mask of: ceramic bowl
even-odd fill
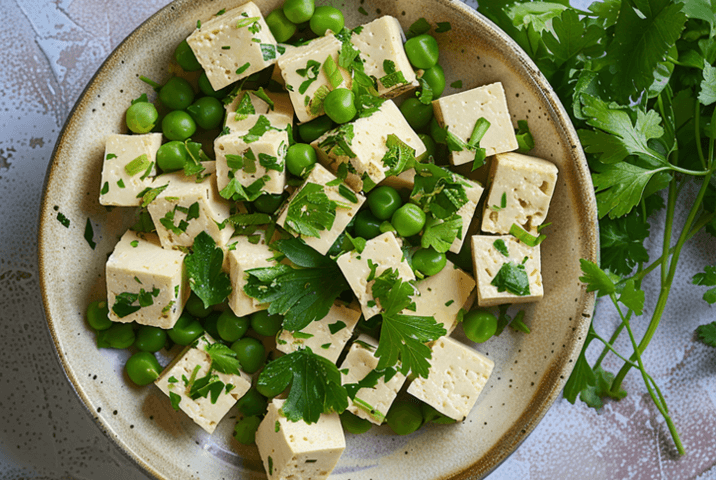
[[[473,411],[464,422],[448,426],[432,424],[409,436],[395,436],[386,425],[359,436],[347,434],[347,448],[331,478],[337,480],[479,478],[486,475],[515,450],[538,423],[561,391],[585,339],[595,299],[579,281],[579,258],[596,260],[598,249],[596,206],[589,172],[577,135],[555,93],[523,51],[493,24],[460,2],[445,0],[364,0],[340,3],[350,28],[385,14],[397,17],[405,30],[422,15],[432,23],[450,22],[452,30],[436,35],[448,83],[462,79],[463,90],[501,80],[514,120],[527,119],[537,144],[532,154],[552,161],[559,167],[559,178],[547,221],[553,223],[542,246],[542,268],[545,291],[544,300],[527,306],[526,322],[533,330],[529,335],[506,330],[501,336],[474,347],[496,361],[496,368]],[[132,209],[105,209],[98,202],[105,136],[126,131],[123,114],[131,100],[143,93],[154,94],[139,78],[140,74],[163,83],[170,75],[167,67],[175,46],[193,30],[198,19],[206,20],[221,9],[236,6],[241,0],[177,0],[148,19],[113,52],[88,85],[71,114],[59,138],[47,175],[40,216],[39,251],[40,276],[46,316],[58,356],[74,389],[101,429],[143,469],[160,479],[243,479],[266,478],[256,449],[239,445],[231,436],[234,421],[227,417],[210,437],[181,412],[174,412],[167,398],[156,387],[135,388],[122,369],[129,352],[95,348],[95,336],[83,318],[88,302],[105,296],[104,267],[108,255],[133,218]],[[276,0],[255,0],[265,15],[282,2]],[[83,236],[89,220],[98,246],[92,250]],[[67,228],[57,219],[60,212],[71,221]],[[449,86],[444,95],[456,92]]]

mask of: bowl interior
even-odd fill
[[[502,31],[461,3],[447,0],[361,0],[360,4],[347,2],[340,5],[350,28],[384,15],[394,15],[406,30],[421,15],[431,22],[450,22],[450,32],[436,34],[448,84],[461,79],[463,90],[498,81],[503,82],[514,121],[527,118],[537,145],[532,154],[552,161],[559,167],[559,178],[547,221],[552,223],[542,247],[542,271],[546,294],[541,302],[527,305],[526,322],[533,331],[528,335],[507,330],[499,337],[474,348],[496,361],[496,368],[474,410],[464,422],[451,426],[430,425],[407,437],[394,436],[386,425],[359,436],[347,434],[348,447],[331,479],[403,478],[408,464],[413,479],[483,477],[505,459],[533,429],[560,392],[585,339],[594,299],[579,282],[579,258],[596,259],[598,241],[595,203],[587,166],[574,130],[556,96],[523,52]],[[143,93],[154,94],[139,78],[140,74],[162,83],[171,75],[167,68],[174,47],[194,29],[197,20],[206,20],[222,8],[232,8],[241,1],[180,0],[159,11],[121,44],[98,72],[78,102],[58,142],[48,173],[40,218],[39,258],[41,279],[46,315],[59,357],[74,388],[100,426],[142,467],[159,478],[265,478],[256,449],[242,446],[231,437],[234,422],[226,418],[211,437],[180,412],[175,412],[158,388],[134,388],[122,369],[129,352],[96,349],[95,338],[83,318],[87,303],[105,295],[104,266],[109,253],[132,220],[132,209],[105,209],[98,202],[105,136],[126,130],[123,114],[131,100]],[[92,224],[97,248],[92,250],[84,238],[87,220]],[[265,15],[282,2],[276,0],[255,1]],[[59,212],[71,220],[68,229],[56,220]],[[443,96],[458,91],[448,87]]]

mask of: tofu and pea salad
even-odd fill
[[[397,19],[388,15],[348,30],[340,9],[314,5],[313,0],[286,0],[284,6],[265,15],[251,1],[198,21],[195,32],[177,46],[170,70],[173,74],[163,85],[141,77],[159,93],[153,103],[143,94],[126,111],[127,133],[107,137],[99,200],[102,205],[137,208],[137,223],[122,236],[106,264],[107,298],[90,304],[86,315],[101,348],[129,348],[133,353],[125,365],[129,378],[138,385],[156,384],[176,410],[211,434],[231,409],[237,406],[236,441],[257,446],[269,478],[327,478],[346,447],[344,431],[357,435],[386,422],[397,435],[411,434],[427,422],[447,424],[463,420],[473,408],[495,365],[490,359],[450,335],[459,325],[471,342],[484,343],[508,326],[529,333],[521,311],[510,319],[506,306],[541,299],[540,242],[558,172],[551,162],[522,154],[535,146],[525,121],[514,129],[502,85],[496,82],[442,97],[446,83],[432,26],[422,18],[404,33]],[[452,170],[463,164],[489,171],[486,187]],[[180,351],[168,365],[161,366],[155,354]]]

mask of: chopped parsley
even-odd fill
[[[226,273],[222,271],[223,255],[222,249],[216,246],[214,239],[205,232],[201,232],[194,239],[193,253],[186,256],[184,261],[191,289],[202,301],[205,308],[222,303],[232,291],[231,281]]]
[[[306,182],[291,201],[288,206],[285,224],[288,229],[297,234],[319,238],[322,231],[326,231],[331,229],[335,220],[337,205],[335,201],[330,200],[326,194],[322,185],[310,182]]]
[[[414,167],[416,171],[411,199],[425,211],[431,213],[436,218],[445,220],[455,214],[468,200],[466,189],[469,185],[463,177],[444,168],[431,164],[415,163]]]
[[[380,78],[380,82],[385,88],[389,88],[408,83],[402,71],[396,71],[395,63],[391,60],[387,59],[383,61],[383,68],[386,73],[386,75]]]
[[[504,256],[509,258],[509,251],[503,239],[498,239],[493,242],[493,244],[494,248]]]
[[[176,411],[179,411],[180,409],[181,396],[180,395],[175,393],[176,392],[169,392],[170,399],[172,408]]]
[[[507,195],[504,191],[501,198],[501,202],[499,206],[495,205],[490,206],[490,209],[494,211],[499,211],[507,207]]]
[[[65,228],[69,228],[70,224],[70,220],[61,212],[58,212],[56,217],[60,224],[64,226]]]
[[[328,55],[322,66],[323,70],[328,78],[330,83],[334,89],[341,85],[343,78],[341,73],[332,56]]]
[[[301,95],[305,94],[310,85],[316,80],[320,71],[321,65],[318,61],[312,60],[308,60],[306,68],[300,69],[295,72],[302,77],[307,78],[301,84],[298,91]]]
[[[277,58],[277,53],[276,46],[272,44],[267,44],[261,43],[260,48],[262,53],[262,57],[265,62],[273,60]]]
[[[94,241],[94,237],[93,226],[89,218],[87,218],[86,226],[85,229],[84,233],[84,237],[90,247],[94,250],[96,246],[96,242]]]
[[[386,144],[388,148],[382,159],[383,165],[388,168],[385,174],[386,176],[392,176],[400,174],[405,170],[412,167],[415,162],[415,150],[404,142],[394,134],[387,135]]]
[[[262,137],[265,133],[271,130],[279,130],[276,128],[271,126],[270,120],[264,115],[260,115],[257,121],[254,126],[249,129],[248,133],[241,137],[245,143],[252,143],[256,141]]]
[[[435,31],[435,33],[442,33],[450,31],[452,27],[451,26],[450,22],[437,22],[437,27]]]
[[[503,264],[497,274],[490,283],[497,288],[498,292],[504,292],[506,291],[515,295],[522,296],[530,295],[530,291],[529,278],[526,271],[524,263],[516,264],[510,261]]]
[[[446,253],[450,248],[452,244],[457,238],[462,239],[463,220],[461,216],[456,214],[442,221],[431,216],[426,223],[425,229],[421,238],[421,244],[422,248],[427,248],[431,247],[436,251],[440,253]]]
[[[458,89],[463,87],[463,82],[462,80],[458,80],[453,82],[450,84],[450,87]]]
[[[520,226],[514,223],[513,223],[510,229],[509,233],[519,239],[521,242],[530,247],[535,247],[539,245],[542,241],[546,239],[546,235],[542,234],[538,236],[532,235]]]
[[[251,25],[252,25],[260,20],[260,17],[246,17],[238,21],[235,27],[236,29],[247,27]]]
[[[134,176],[139,173],[147,170],[151,170],[153,163],[148,158],[146,154],[142,154],[131,161],[125,165],[124,169],[126,173],[130,176]]]
[[[344,321],[338,321],[336,322],[328,325],[329,330],[332,335],[334,335],[338,332],[343,329],[347,326]]]
[[[426,33],[430,30],[431,26],[425,18],[421,17],[415,22],[411,25],[406,33],[406,37],[409,39],[416,36]]]
[[[105,182],[100,192],[102,196],[103,195],[106,195],[109,191],[109,183],[107,182]]]
[[[369,15],[367,11],[366,11],[362,6],[358,8],[358,12],[361,14],[366,16]]]
[[[239,75],[245,72],[251,66],[250,62],[247,62],[238,68],[237,69],[235,73],[238,75]]]
[[[154,304],[154,299],[159,295],[160,291],[159,289],[155,287],[151,291],[147,291],[141,288],[139,293],[125,292],[116,295],[114,305],[112,306],[112,310],[119,318],[123,318],[131,314],[136,312],[142,308],[150,306]]]

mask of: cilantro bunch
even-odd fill
[[[568,2],[481,1],[478,10],[500,26],[530,55],[560,97],[577,128],[591,168],[600,219],[601,265],[582,260],[582,280],[589,290],[610,299],[623,321],[609,339],[601,338],[592,327],[563,395],[573,404],[577,397],[598,410],[606,397],[618,400],[626,395],[621,383],[632,368],[638,369],[655,404],[664,417],[680,454],[685,451],[659,388],[646,371],[642,357],[662,318],[684,244],[702,229],[716,235],[716,201],[714,147],[716,136],[716,67],[716,11],[710,2],[691,0],[616,0],[594,1],[586,11],[570,7]],[[660,277],[661,287],[645,334],[640,340],[634,336],[630,323],[634,316],[643,315],[645,296],[640,282],[652,272]],[[653,212],[666,208],[661,257],[651,260],[643,242],[649,238]],[[674,227],[674,211],[685,184],[695,184],[699,190],[681,230]],[[695,285],[716,286],[715,266],[706,266],[704,272],[694,277]],[[626,329],[634,351],[627,356],[616,351],[613,344]],[[615,374],[604,370],[601,363],[610,352],[622,360],[624,366]],[[589,364],[584,353],[594,339],[603,344],[603,351],[594,364]],[[707,344],[715,345],[716,324],[700,327],[699,336]],[[704,295],[704,301],[716,303],[716,289],[710,288]]]

